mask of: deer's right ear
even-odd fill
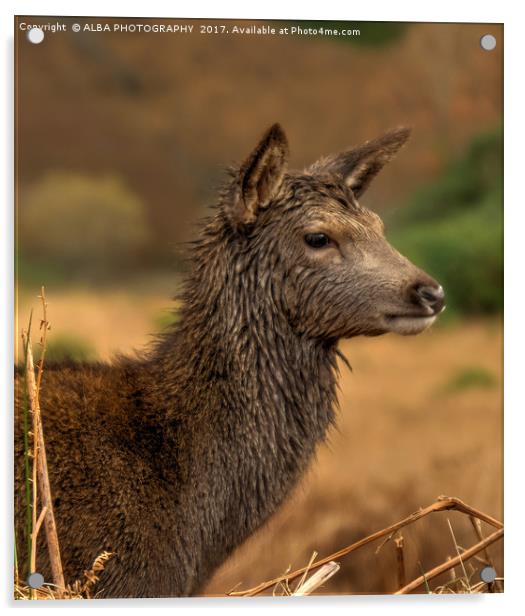
[[[279,124],[274,124],[266,132],[257,146],[240,168],[233,196],[228,205],[228,212],[231,222],[237,229],[242,230],[255,222],[259,209],[267,205],[278,192],[281,186],[286,171],[289,150],[286,135]]]
[[[353,192],[356,198],[360,197],[366,190],[374,178],[381,170],[385,164],[389,162],[406,142],[410,134],[410,128],[401,127],[390,131],[378,138],[367,142],[360,146],[343,152],[320,159],[309,168],[310,173],[328,172],[338,174]]]

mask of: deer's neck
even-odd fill
[[[190,489],[186,509],[200,515],[210,512],[204,524],[209,535],[202,550],[212,550],[202,560],[216,563],[214,553],[224,556],[266,520],[289,494],[308,464],[318,443],[322,441],[333,418],[333,405],[335,398],[335,347],[297,336],[288,323],[278,299],[274,294],[280,283],[267,267],[262,273],[249,270],[231,272],[218,254],[208,258],[189,281],[179,324],[160,344],[153,363],[169,424],[179,432],[174,436],[178,468],[187,469],[183,481]]]

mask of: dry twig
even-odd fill
[[[301,568],[293,572],[262,583],[250,589],[238,591],[230,591],[227,596],[254,596],[286,580],[290,581],[302,575],[306,570],[319,568],[331,561],[336,561],[350,553],[368,544],[381,538],[393,535],[396,531],[432,513],[449,510],[455,510],[475,517],[498,529],[498,531],[489,536],[482,544],[482,549],[503,536],[503,524],[496,519],[468,505],[456,497],[440,496],[434,503],[413,513],[406,518],[388,527],[372,534],[306,567]],[[458,564],[459,560],[453,559],[441,566],[444,571]],[[466,550],[462,555],[463,559],[470,550]],[[415,586],[417,587],[424,583],[424,579]],[[476,554],[481,550],[477,549],[472,554]],[[401,593],[404,589],[400,589],[397,594]],[[472,550],[481,544],[477,544]]]
[[[39,527],[36,520],[37,490],[42,504],[42,510],[45,511],[44,525],[53,579],[53,583],[60,589],[65,589],[65,584],[62,567],[51,493],[48,471],[40,409],[39,395],[42,379],[47,336],[49,325],[47,318],[47,304],[45,298],[44,288],[42,287],[40,299],[43,307],[43,318],[41,322],[42,333],[41,342],[42,349],[36,377],[31,343],[31,339],[24,340],[26,351],[26,378],[30,407],[33,417],[33,466],[34,470],[33,483],[33,517],[34,515],[32,550],[30,567],[32,573],[36,568],[36,540]]]
[[[406,594],[419,587],[430,580],[445,572],[461,563],[463,563],[484,549],[489,545],[495,542],[503,537],[503,528],[496,531],[480,542],[468,549],[464,551],[459,555],[441,564],[420,576],[398,591],[393,594]]]

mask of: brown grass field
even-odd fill
[[[352,373],[341,363],[338,424],[305,479],[279,513],[230,558],[207,585],[206,594],[223,595],[235,586],[245,589],[307,564],[315,550],[321,558],[432,503],[440,493],[455,496],[502,521],[502,426],[502,323],[496,319],[459,322],[438,327],[413,339],[393,336],[345,341],[340,347],[354,368]],[[157,329],[169,304],[163,291],[148,295],[129,292],[47,291],[51,329],[48,340],[68,334],[88,341],[100,358],[109,359],[115,351],[128,352],[147,343],[150,333]],[[455,512],[436,513],[403,530],[408,582],[456,553],[455,540],[463,549],[478,542],[468,518]],[[397,590],[394,541],[376,542],[340,560],[341,569],[318,593],[388,593]],[[475,558],[454,571],[457,577],[469,577],[471,586],[479,582],[480,562]],[[26,294],[20,295],[19,328],[26,323],[31,305],[38,311],[38,301]],[[503,576],[501,541],[488,549],[499,576]],[[432,591],[452,579],[449,571],[429,584]],[[418,592],[429,592],[424,586]]]

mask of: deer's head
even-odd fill
[[[436,281],[395,250],[385,238],[383,223],[378,215],[362,206],[359,201],[374,177],[408,139],[409,129],[399,128],[353,149],[320,159],[301,173],[287,170],[288,148],[286,136],[278,124],[270,128],[237,173],[222,207],[225,223],[231,226],[233,241],[242,246],[242,253],[264,282],[275,303],[283,310],[295,330],[302,335],[328,340],[363,335],[377,335],[390,332],[406,335],[419,333],[430,326],[444,307],[444,291]]]

